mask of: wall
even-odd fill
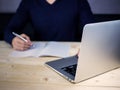
[[[120,0],[88,0],[92,9],[93,13],[98,14],[120,14]]]
[[[92,9],[93,13],[98,14],[120,14],[120,0],[88,0]],[[6,12],[4,13],[9,12],[15,12],[21,0],[0,0],[0,12]]]

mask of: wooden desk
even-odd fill
[[[27,58],[13,58],[8,56],[9,54],[12,50],[11,46],[4,42],[5,41],[0,41],[0,90],[120,90],[120,68],[109,72],[96,77],[80,83],[78,84],[73,84],[69,82],[65,79],[47,67],[46,67],[44,63],[51,60],[57,59],[58,58],[49,57],[35,58],[31,57]],[[79,43],[73,42],[74,43],[69,43],[71,44],[70,55],[72,55],[76,53],[79,47]]]

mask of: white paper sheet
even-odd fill
[[[48,43],[40,42],[35,42],[34,44],[33,42],[33,46],[29,49],[24,51],[13,51],[11,54],[10,52],[10,56],[15,57],[36,57],[45,56],[49,56],[64,57],[68,57],[69,55],[69,53],[70,45],[65,43],[59,42],[46,42]]]

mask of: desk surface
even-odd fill
[[[120,68],[106,73],[101,75],[85,81],[78,84],[73,84],[69,82],[65,79],[47,67],[45,66],[45,62],[48,61],[56,59],[58,59],[59,58],[49,57],[42,57],[36,58],[32,57],[22,58],[15,58],[7,56],[9,55],[9,54],[12,50],[11,46],[4,42],[5,41],[0,41],[0,90],[57,90],[55,89],[60,90],[120,90]],[[80,43],[74,42],[71,43],[67,42],[68,43],[71,45],[70,54],[70,55],[74,55],[78,50],[79,46]]]

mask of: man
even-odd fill
[[[79,34],[79,36],[82,32],[81,27],[82,29],[85,24],[93,22],[93,15],[91,11],[90,7],[87,1],[88,0],[22,0],[19,6],[15,15],[10,22],[7,27],[4,34],[5,40],[6,41],[12,45],[14,49],[19,50],[25,50],[29,48],[32,44],[32,43],[29,36],[24,33],[23,33],[20,35],[28,41],[29,42],[25,42],[19,38],[14,36],[11,32],[15,32],[21,34],[18,32],[21,32],[23,28],[26,24],[27,22],[31,22],[34,28],[35,35],[39,41],[74,41],[78,38],[76,38],[76,34]]]

